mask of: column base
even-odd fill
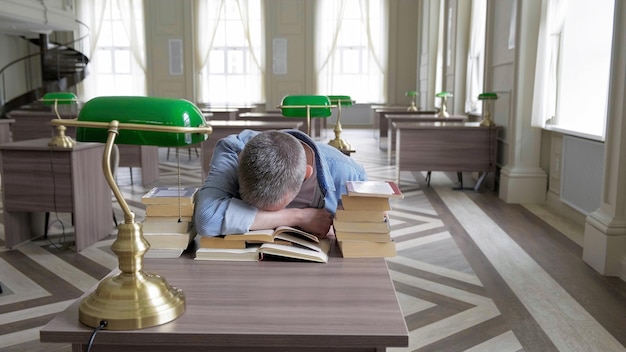
[[[599,210],[590,214],[587,218],[585,228],[583,254],[583,260],[595,270],[601,274],[607,276],[619,276],[622,280],[626,281],[626,224],[611,223],[608,216],[603,216],[602,211]]]
[[[499,196],[504,202],[515,204],[542,204],[546,202],[547,184],[547,174],[540,168],[508,168],[506,167],[501,170],[500,177]]]

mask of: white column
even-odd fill
[[[605,161],[603,189],[601,206],[587,217],[586,221],[584,237],[583,260],[601,274],[609,276],[619,276],[626,282],[626,1],[615,1],[615,12],[608,109],[608,114],[605,147]]]
[[[545,202],[547,187],[547,175],[540,166],[541,142],[541,130],[531,126],[532,103],[533,95],[537,40],[541,5],[540,1],[517,1],[517,18],[518,24],[516,33],[515,72],[514,84],[511,97],[512,105],[509,129],[507,133],[510,141],[507,153],[507,165],[501,169],[500,178],[499,197],[507,203],[524,203],[533,204]]]

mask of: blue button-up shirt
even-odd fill
[[[260,132],[249,130],[245,130],[240,133],[223,138],[217,143],[211,160],[209,173],[203,185],[197,193],[195,203],[194,223],[198,234],[205,236],[213,236],[248,232],[259,210],[245,202],[240,198],[237,173],[238,161],[238,156],[248,141]],[[317,177],[319,187],[324,197],[324,206],[330,213],[334,214],[342,194],[346,193],[345,184],[346,180],[366,180],[367,176],[364,168],[352,159],[328,144],[316,142],[304,133],[298,130],[283,130],[311,147],[315,154]]]

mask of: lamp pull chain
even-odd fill
[[[178,222],[182,222],[182,206],[181,195],[182,197],[181,190],[181,175],[180,168],[181,170],[180,164],[179,151],[179,147],[176,147],[177,172],[178,197],[178,216],[179,214]]]

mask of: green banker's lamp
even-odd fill
[[[483,101],[483,119],[479,125],[484,126],[490,127],[496,124],[491,120],[491,114],[492,102],[498,99],[497,93],[492,92],[486,92],[479,94],[478,99]]]
[[[417,91],[412,91],[407,91],[405,94],[406,96],[411,97],[411,101],[410,105],[407,109],[407,111],[411,111],[414,112],[418,111],[418,109],[416,103],[416,98],[418,94]]]
[[[349,153],[354,152],[350,143],[345,140],[341,137],[342,127],[340,122],[342,106],[352,106],[354,102],[352,100],[349,96],[341,95],[329,95],[328,97],[330,101],[333,106],[337,106],[337,122],[333,130],[335,134],[335,139],[330,140],[328,144],[336,148],[345,153]]]
[[[86,102],[76,119],[57,119],[50,121],[53,126],[76,126],[76,139],[81,142],[106,142],[102,164],[106,180],[112,190],[124,213],[125,222],[118,225],[118,235],[111,248],[118,257],[120,273],[106,278],[99,283],[98,287],[81,301],[79,308],[79,321],[90,327],[100,327],[102,321],[108,322],[106,328],[112,330],[139,329],[166,323],[179,317],[185,311],[185,296],[181,290],[172,286],[161,276],[143,271],[143,258],[150,246],[143,236],[142,224],[138,223],[116,184],[110,166],[111,151],[115,143],[167,147],[179,147],[201,142],[207,139],[212,130],[205,120],[200,110],[193,104],[185,100],[164,98],[127,96],[129,97],[98,97]]]
[[[326,118],[331,116],[331,103],[328,96],[316,95],[287,95],[282,99],[282,103],[278,107],[282,112],[283,116],[291,118],[299,118],[306,117],[307,125],[307,134],[311,137],[311,118]]]
[[[452,93],[446,91],[438,92],[435,96],[441,98],[441,106],[440,110],[438,114],[439,117],[449,117],[449,113],[447,111],[447,99],[453,97]]]
[[[52,105],[57,119],[62,119],[58,110],[58,105],[73,105],[78,103],[78,97],[74,93],[68,92],[55,92],[51,93],[46,93],[40,100],[45,105]],[[56,126],[57,133],[54,138],[49,144],[51,146],[59,146],[67,148],[71,148],[75,145],[75,141],[65,135],[66,127],[62,125]]]

